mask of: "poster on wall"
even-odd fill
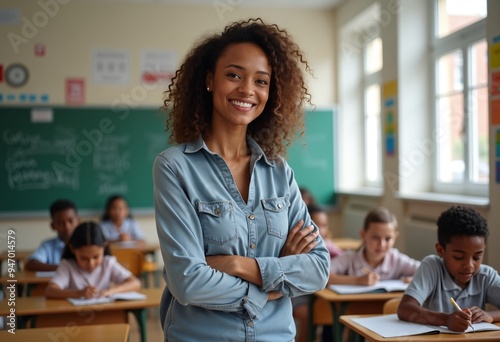
[[[385,140],[385,146],[386,156],[391,157],[395,155],[396,151],[396,114],[397,109],[396,105],[397,91],[397,81],[396,80],[385,83],[383,86],[382,96],[383,98],[383,105]]]
[[[92,80],[94,84],[109,85],[126,85],[130,83],[131,61],[130,53],[127,51],[115,49],[94,49],[92,57]]]
[[[78,78],[66,78],[65,93],[65,99],[67,105],[83,105],[85,102],[85,83],[84,79]]]
[[[140,79],[143,84],[164,86],[170,84],[171,79],[175,74],[177,62],[176,52],[168,50],[142,50],[140,58]]]

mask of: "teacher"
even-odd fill
[[[310,70],[299,48],[286,31],[256,18],[227,25],[222,33],[209,36],[197,44],[188,54],[165,94],[164,108],[170,112],[166,128],[177,145],[157,155],[153,169],[156,224],[164,265],[165,288],[160,309],[160,317],[166,341],[294,341],[295,326],[292,314],[291,298],[315,292],[324,288],[328,279],[330,258],[316,227],[311,221],[291,169],[284,158],[287,146],[303,128],[303,104],[311,99],[304,82],[303,70]]]

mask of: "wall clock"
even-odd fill
[[[20,64],[11,64],[6,68],[5,73],[5,80],[8,85],[12,87],[20,87],[24,85],[28,82],[29,76],[29,71],[24,65]]]

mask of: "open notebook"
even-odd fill
[[[407,336],[425,334],[435,334],[442,333],[459,334],[473,332],[473,330],[470,326],[465,332],[458,332],[450,330],[446,327],[442,326],[434,326],[403,321],[398,319],[397,314],[392,314],[388,315],[384,315],[358,318],[354,318],[351,320],[374,332],[385,338]],[[472,324],[475,332],[482,331],[500,330],[500,327],[493,324],[481,322],[481,323]]]
[[[127,292],[119,293],[106,297],[86,299],[84,298],[68,298],[69,302],[76,306],[80,306],[89,305],[109,303],[114,301],[121,300],[142,300],[146,299],[146,295],[135,291],[130,291],[132,292]]]
[[[328,286],[328,288],[340,294],[356,294],[361,293],[382,292],[386,292],[405,291],[409,284],[399,280],[381,280],[376,284],[372,286],[354,285],[339,285],[333,284]]]

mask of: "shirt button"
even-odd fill
[[[255,249],[256,245],[252,243],[250,246],[251,249]]]
[[[217,216],[218,215],[222,212],[221,211],[218,207],[217,210],[216,208],[214,212]]]
[[[253,321],[249,321],[247,324],[247,326],[252,327],[253,325]]]
[[[254,214],[250,214],[249,218],[250,220],[254,220],[255,219],[255,215]]]
[[[284,206],[283,205],[282,203],[278,203],[277,207],[280,209]]]

